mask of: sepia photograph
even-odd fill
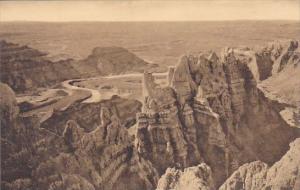
[[[0,1],[0,101],[1,167],[0,174],[1,190],[300,190],[300,0],[127,0],[79,1],[66,0],[54,1],[30,1],[20,0],[16,1]]]

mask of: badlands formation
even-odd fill
[[[39,53],[32,49],[5,42],[0,42],[5,59],[1,59],[1,67],[7,71],[1,80],[0,88],[1,92],[1,170],[2,176],[1,189],[14,190],[28,189],[37,190],[47,189],[52,190],[99,190],[121,189],[136,190],[172,190],[212,190],[216,189],[225,190],[285,189],[300,190],[300,178],[299,79],[300,55],[297,41],[283,42],[275,42],[257,51],[247,48],[226,48],[218,55],[213,52],[182,56],[175,67],[170,67],[167,73],[168,85],[161,85],[157,83],[153,73],[149,72],[153,67],[122,48],[96,48],[87,59],[79,61],[70,60],[68,64],[63,61],[50,63]],[[145,70],[143,77],[143,104],[136,100],[114,96],[107,100],[86,103],[82,101],[91,96],[79,90],[70,92],[66,90],[61,99],[57,100],[55,106],[18,104],[14,90],[18,93],[42,86],[47,87],[67,79],[132,71],[140,71]],[[272,90],[283,80],[288,85],[274,95]],[[29,75],[29,67],[34,74],[44,71],[50,76]],[[55,71],[67,72],[71,75],[66,75]],[[51,81],[46,86],[45,81]],[[73,96],[79,93],[79,98]],[[123,61],[116,61],[115,57]]]

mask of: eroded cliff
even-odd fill
[[[136,145],[139,152],[144,158],[148,158],[161,174],[168,167],[184,168],[198,164],[203,161],[211,167],[216,186],[220,185],[229,175],[241,165],[251,161],[260,160],[269,164],[273,164],[287,151],[289,142],[300,136],[299,128],[291,128],[279,113],[285,107],[281,103],[269,100],[266,96],[257,86],[258,82],[266,78],[271,74],[270,63],[268,58],[252,57],[248,53],[248,49],[225,48],[220,57],[213,52],[196,55],[183,56],[175,68],[171,68],[169,72],[169,87],[161,87],[156,84],[151,74],[144,73],[144,95],[145,99],[143,112],[137,115],[138,123]],[[255,63],[258,73],[253,72],[253,64]]]

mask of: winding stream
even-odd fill
[[[83,101],[83,103],[91,103],[98,102],[102,100],[112,98],[110,97],[105,97],[97,90],[89,88],[83,87],[79,87],[75,85],[72,85],[76,82],[86,81],[90,80],[105,79],[121,79],[127,77],[143,77],[143,73],[132,73],[130,74],[126,74],[114,75],[106,76],[96,77],[81,79],[73,79],[64,81],[61,83],[64,88],[71,90],[83,90],[88,91],[91,93],[91,97]],[[168,73],[166,72],[164,73],[153,73],[154,76],[167,76]]]

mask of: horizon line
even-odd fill
[[[1,23],[16,22],[30,22],[49,23],[66,23],[75,22],[73,23],[80,22],[219,22],[230,21],[228,22],[235,21],[283,21],[296,22],[300,22],[300,19],[273,19],[275,20],[269,19],[225,19],[223,20],[117,20],[79,20],[61,21],[54,21],[36,20],[9,20],[1,21],[0,19],[0,25]]]

